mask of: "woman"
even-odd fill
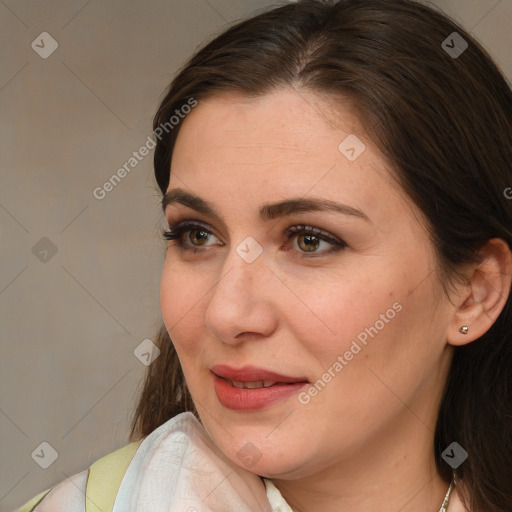
[[[151,365],[133,423],[133,442],[26,505],[22,510],[300,511],[503,512],[512,510],[511,376],[512,184],[512,95],[509,85],[486,52],[461,27],[429,7],[407,0],[342,0],[336,3],[306,0],[274,9],[232,27],[201,49],[175,78],[154,119],[156,177],[169,230],[164,233],[168,243],[161,283],[162,330],[158,342],[160,355]]]

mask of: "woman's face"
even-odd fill
[[[326,100],[305,92],[284,89],[255,99],[227,93],[200,102],[183,122],[174,151],[168,192],[183,191],[167,199],[166,218],[171,225],[193,220],[178,240],[169,242],[161,281],[161,305],[164,322],[176,347],[189,388],[203,424],[214,441],[233,462],[259,475],[287,479],[301,478],[348,461],[375,461],[396,449],[406,456],[420,440],[432,437],[440,398],[452,354],[445,337],[453,307],[440,289],[433,250],[419,212],[392,179],[389,163],[364,133],[348,103],[339,103],[335,126]]]

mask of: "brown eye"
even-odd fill
[[[320,240],[316,236],[308,234],[300,234],[297,238],[297,243],[300,249],[306,252],[314,252],[318,248],[320,244]]]
[[[286,235],[289,240],[291,238],[296,239],[297,249],[301,257],[316,256],[326,255],[337,251],[346,248],[347,244],[342,240],[319,229],[311,226],[301,225],[291,227],[287,230]]]
[[[184,221],[177,225],[169,226],[169,231],[164,231],[162,234],[165,240],[178,242],[172,246],[176,246],[181,250],[185,251],[189,250],[192,252],[202,251],[204,247],[208,247],[211,245],[216,245],[215,240],[219,241],[216,236],[210,232],[210,230],[196,222],[190,221]]]
[[[189,230],[189,234],[188,237],[192,244],[192,245],[204,245],[205,241],[209,240],[208,239],[209,233],[203,230],[195,229],[191,230]],[[196,244],[195,241],[199,242]]]

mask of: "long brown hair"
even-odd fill
[[[154,118],[154,129],[162,125],[191,98],[200,101],[221,91],[237,91],[253,97],[280,87],[292,86],[322,94],[336,94],[352,100],[370,137],[396,167],[396,178],[428,220],[431,238],[437,253],[441,280],[448,288],[463,263],[480,261],[478,251],[486,241],[497,236],[512,247],[512,202],[505,193],[512,185],[512,94],[510,86],[487,52],[463,28],[435,9],[411,0],[352,0],[330,1],[306,0],[284,5],[234,25],[195,54],[172,82]],[[433,448],[439,473],[448,482],[453,471],[442,459],[441,452],[455,440],[469,453],[469,458],[455,470],[457,479],[464,484],[467,504],[473,512],[511,512],[512,506],[512,309],[510,294],[504,309],[489,331],[476,341],[456,348],[438,417]],[[174,347],[163,326],[157,338],[161,353],[149,369],[132,425],[132,436],[147,435],[174,415],[187,410],[196,413]],[[180,126],[176,127],[157,143],[154,156],[155,178],[163,194],[169,183],[172,152]],[[462,39],[469,46],[459,55],[448,49],[464,50]]]

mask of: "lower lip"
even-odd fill
[[[215,391],[219,400],[222,405],[230,409],[238,411],[252,411],[264,408],[275,402],[288,398],[298,393],[304,387],[309,383],[301,382],[286,384],[276,384],[267,388],[247,389],[242,389],[232,386],[230,382],[213,374]]]

